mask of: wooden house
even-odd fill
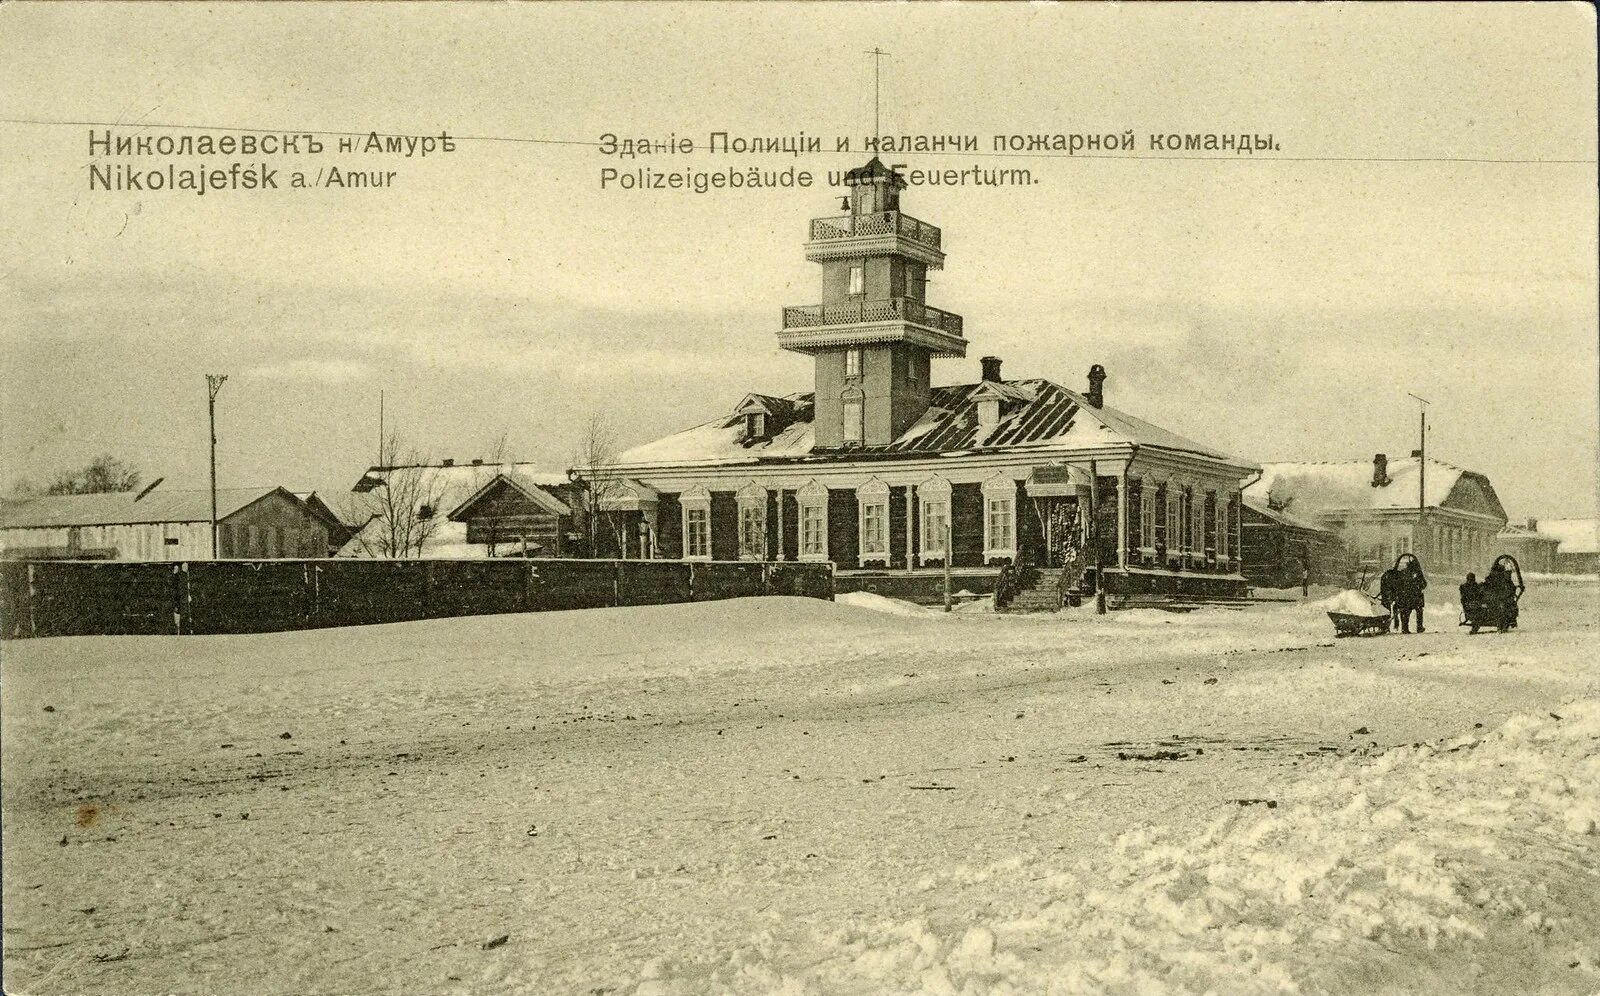
[[[167,490],[156,486],[137,493],[47,496],[0,502],[0,555],[8,559],[100,559],[134,561],[174,561],[212,558],[210,490]],[[266,559],[328,556],[330,537],[338,522],[281,487],[217,489],[217,557],[224,559]]]
[[[1424,463],[1415,457],[1391,460],[1379,453],[1370,461],[1360,460],[1263,464],[1261,477],[1246,487],[1245,498],[1338,533],[1354,550],[1360,564],[1369,571],[1386,569],[1400,554],[1415,553],[1429,573],[1458,578],[1471,571],[1483,576],[1499,551],[1495,540],[1508,519],[1487,476],[1435,460]]]

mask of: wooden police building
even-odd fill
[[[783,308],[779,345],[814,362],[814,391],[783,397],[749,393],[717,419],[629,450],[610,468],[602,508],[629,519],[644,551],[666,558],[826,560],[835,563],[841,591],[863,588],[917,598],[939,591],[947,558],[961,588],[992,591],[1003,564],[1052,581],[1050,572],[1068,572],[1067,585],[1090,585],[1098,568],[1110,592],[1225,594],[1243,591],[1239,554],[1240,484],[1256,467],[1115,409],[1105,402],[1106,371],[1094,365],[1083,394],[1044,379],[1004,380],[999,359],[984,356],[978,383],[935,386],[933,361],[967,354],[962,318],[926,302],[927,273],[944,266],[941,231],[901,211],[902,177],[875,159],[847,174],[849,214],[812,220],[804,252],[822,271],[821,303]]]

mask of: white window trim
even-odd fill
[[[1216,514],[1216,556],[1219,561],[1224,561],[1230,559],[1232,547],[1230,529],[1232,494],[1218,491],[1217,495]]]
[[[870,562],[876,562],[888,567],[892,543],[889,521],[889,486],[876,477],[857,488],[858,520],[858,565],[864,567]],[[867,552],[866,547],[866,510],[870,505],[882,508],[882,540],[883,550],[879,552]]]
[[[1154,542],[1156,519],[1155,497],[1157,488],[1151,486],[1151,481],[1141,479],[1140,492],[1140,544],[1137,548],[1137,552],[1142,555],[1153,557],[1157,550]]]
[[[708,489],[703,486],[698,486],[680,494],[682,529],[682,554],[684,560],[705,561],[712,561],[711,510],[711,495]],[[689,514],[691,510],[704,511],[706,519],[706,549],[704,554],[690,554],[690,539]]]
[[[1204,527],[1205,523],[1204,504],[1204,492],[1194,485],[1188,491],[1188,518],[1187,552],[1197,560],[1204,560]]]
[[[939,549],[930,549],[928,526],[928,507],[931,502],[944,504],[946,522],[953,528],[952,488],[949,482],[939,477],[935,477],[918,486],[919,538],[918,562],[924,565],[931,561],[944,561],[950,555],[943,549],[946,537],[942,534],[938,538]]]
[[[1181,498],[1183,489],[1177,482],[1169,480],[1162,487],[1164,500],[1162,511],[1165,522],[1165,558],[1169,560],[1182,555],[1183,520]]]
[[[765,559],[768,529],[767,517],[768,497],[766,489],[752,481],[736,492],[737,515],[739,543],[738,556],[740,560],[759,561]],[[744,536],[745,513],[750,510],[754,510],[760,519],[761,540],[760,549],[752,553],[745,551]]]
[[[825,561],[829,560],[828,541],[829,524],[828,519],[828,492],[826,487],[813,480],[796,492],[797,510],[797,549],[799,561]],[[820,552],[806,552],[805,512],[809,508],[819,508],[821,525]]]
[[[998,475],[983,482],[981,488],[984,537],[984,557],[986,561],[994,559],[1009,558],[1014,562],[1017,556],[1018,548],[1017,484],[1015,479]],[[1004,546],[996,544],[995,539],[992,535],[990,509],[989,504],[991,500],[1007,500],[1010,504],[1010,543]]]

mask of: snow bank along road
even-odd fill
[[[1431,606],[1428,635],[1339,640],[1314,606],[1047,617],[876,613],[843,605],[787,599],[479,618],[248,637],[78,638],[7,643],[3,648],[5,985],[15,993],[717,992],[1593,991],[1599,988],[1600,724],[1596,585],[1535,587],[1518,632],[1467,637]]]

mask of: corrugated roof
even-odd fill
[[[836,450],[816,449],[812,427],[812,393],[790,395],[799,419],[768,441],[746,441],[741,418],[721,418],[628,450],[617,459],[620,465],[719,464],[794,459],[817,456],[857,457],[866,454],[930,455],[971,450],[989,450],[1023,446],[1046,450],[1069,450],[1113,443],[1130,443],[1225,460],[1232,459],[1222,452],[1112,408],[1092,408],[1082,396],[1046,379],[988,382],[986,394],[997,390],[1016,400],[1004,405],[996,428],[981,443],[977,438],[977,421],[973,394],[986,386],[986,382],[933,388],[928,411],[892,443]]]

